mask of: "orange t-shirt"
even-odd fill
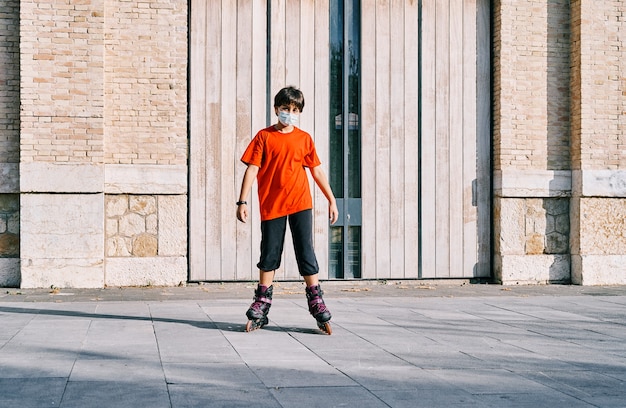
[[[313,168],[321,164],[316,152],[314,143],[310,135],[296,127],[289,133],[281,133],[271,126],[258,132],[248,146],[241,159],[245,164],[259,166],[257,180],[261,219],[263,221],[277,218],[312,208],[312,199],[305,167]]]

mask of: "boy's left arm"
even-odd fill
[[[333,224],[337,221],[338,217],[338,209],[335,197],[333,193],[327,178],[320,164],[316,167],[310,168],[311,173],[314,180],[323,193],[327,199],[329,203],[329,219],[331,224]]]

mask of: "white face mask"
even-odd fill
[[[278,116],[278,118],[279,122],[285,126],[293,125],[297,125],[299,117],[299,115],[298,114],[290,113],[283,111],[279,111]]]

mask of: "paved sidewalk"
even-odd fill
[[[252,284],[210,284],[176,288],[113,288],[101,290],[34,290],[0,289],[0,407],[121,407],[360,407],[626,407],[626,286],[593,287],[567,286],[504,286],[458,283],[438,284],[419,282],[324,283],[327,304],[333,313],[333,335],[321,334],[307,311],[303,287],[297,283],[283,283],[276,286],[269,327],[245,334],[245,312],[252,298]]]

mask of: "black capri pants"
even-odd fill
[[[263,271],[273,271],[280,267],[284,244],[287,220],[289,223],[290,229],[292,236],[296,259],[300,275],[305,276],[315,275],[319,272],[319,268],[313,248],[312,227],[312,210],[309,209],[286,216],[261,222],[261,251],[260,260],[256,267]]]

